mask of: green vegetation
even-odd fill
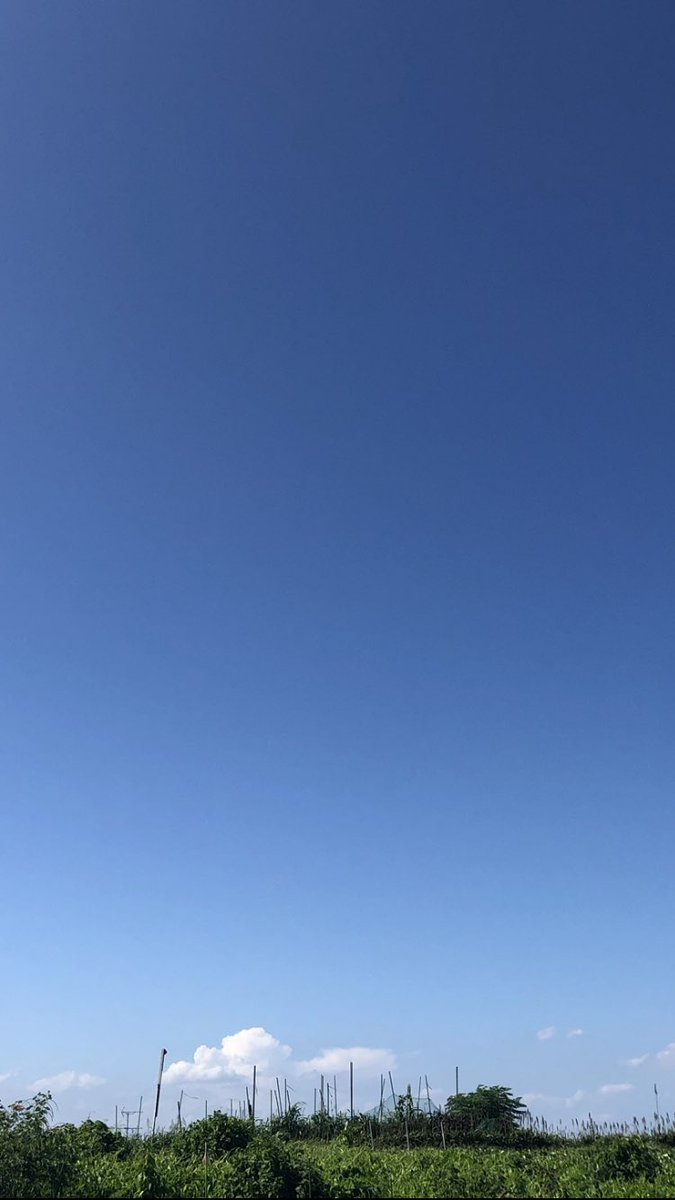
[[[642,1197],[675,1196],[675,1128],[663,1121],[651,1130],[641,1127],[601,1130],[591,1123],[573,1136],[523,1126],[523,1102],[504,1087],[480,1087],[476,1092],[450,1098],[443,1113],[420,1113],[405,1095],[382,1121],[364,1114],[352,1120],[323,1114],[304,1119],[298,1105],[264,1127],[219,1113],[182,1129],[174,1129],[146,1138],[125,1137],[98,1121],[52,1126],[50,1096],[38,1095],[31,1102],[0,1106],[0,1194],[12,1197],[293,1197],[301,1198],[404,1197]]]
[[[454,1131],[504,1135],[512,1133],[520,1128],[527,1111],[521,1098],[513,1096],[510,1089],[500,1086],[491,1086],[479,1085],[478,1089],[471,1093],[462,1093],[449,1097],[446,1106],[449,1128]]]

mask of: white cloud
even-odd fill
[[[360,1075],[376,1077],[385,1072],[393,1070],[396,1065],[396,1058],[391,1050],[378,1048],[356,1047],[346,1048],[337,1047],[323,1050],[319,1056],[298,1063],[298,1070],[302,1073],[315,1072],[334,1073],[348,1070],[350,1062],[354,1062],[354,1068],[359,1070]]]
[[[398,1063],[395,1054],[389,1049],[359,1046],[326,1048],[307,1060],[293,1059],[291,1046],[284,1044],[262,1027],[252,1027],[224,1037],[220,1045],[213,1047],[202,1045],[195,1050],[192,1061],[180,1060],[171,1063],[163,1074],[166,1084],[189,1083],[218,1083],[241,1084],[242,1080],[251,1081],[254,1064],[257,1069],[257,1081],[262,1085],[267,1081],[271,1082],[277,1074],[293,1078],[313,1072],[320,1072],[329,1075],[347,1071],[351,1061],[361,1078],[378,1078],[380,1074],[394,1069]]]
[[[671,1042],[666,1048],[656,1053],[657,1060],[663,1064],[670,1066],[675,1066],[675,1042]]]
[[[549,1107],[559,1107],[562,1105],[569,1108],[579,1103],[585,1098],[586,1094],[583,1090],[578,1089],[574,1094],[566,1098],[558,1095],[554,1095],[538,1092],[525,1093],[522,1098],[529,1107],[536,1103],[543,1104]]]
[[[615,1084],[606,1084],[599,1087],[598,1090],[599,1094],[604,1095],[609,1095],[626,1093],[634,1089],[634,1085],[630,1083],[617,1083]]]
[[[535,1036],[541,1041],[550,1040],[555,1036],[556,1032],[556,1027],[551,1026],[540,1029]]]
[[[262,1027],[254,1027],[223,1037],[220,1047],[199,1046],[195,1051],[192,1062],[182,1060],[172,1063],[167,1069],[164,1076],[166,1083],[185,1082],[208,1082],[247,1078],[251,1076],[254,1063],[262,1077],[273,1075],[286,1064],[292,1052],[291,1047],[283,1044]]]
[[[625,1060],[624,1065],[634,1069],[639,1067],[649,1060],[654,1059],[659,1063],[666,1066],[675,1066],[675,1042],[671,1042],[663,1049],[657,1052],[653,1055],[646,1053]]]
[[[523,1101],[529,1106],[533,1103],[539,1102],[548,1103],[556,1102],[558,1098],[541,1092],[525,1092],[522,1097]]]
[[[66,1070],[52,1076],[44,1077],[33,1082],[31,1087],[37,1091],[61,1092],[72,1089],[86,1089],[103,1085],[107,1080],[88,1073],[79,1073],[73,1070]]]
[[[584,1032],[582,1028],[578,1027],[572,1029],[567,1032],[566,1037],[569,1038],[575,1038],[583,1036]]]

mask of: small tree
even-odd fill
[[[499,1134],[509,1134],[518,1129],[527,1110],[521,1097],[514,1097],[510,1089],[499,1085],[488,1086],[480,1084],[476,1091],[450,1096],[446,1103],[446,1112],[450,1128],[458,1133]]]

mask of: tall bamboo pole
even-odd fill
[[[161,1050],[160,1058],[159,1073],[156,1094],[155,1107],[152,1128],[152,1133],[154,1136],[157,1117],[159,1109],[161,1086],[164,1063],[167,1052],[166,1048]]]

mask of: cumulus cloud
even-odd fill
[[[585,1099],[586,1093],[583,1089],[579,1089],[574,1093],[565,1099],[565,1106],[569,1108],[573,1107]]]
[[[633,1057],[625,1061],[624,1065],[632,1068],[636,1068],[640,1066],[650,1057],[649,1054],[644,1054],[642,1055]]]
[[[397,1059],[391,1050],[378,1048],[356,1047],[346,1048],[336,1047],[322,1050],[319,1055],[309,1060],[298,1062],[298,1070],[302,1073],[314,1072],[335,1073],[348,1070],[351,1061],[361,1075],[376,1077],[383,1073],[394,1069]]]
[[[200,1045],[195,1051],[192,1060],[179,1060],[171,1063],[163,1073],[166,1084],[189,1083],[224,1083],[235,1084],[251,1079],[253,1066],[257,1066],[257,1077],[260,1083],[281,1074],[291,1078],[318,1072],[330,1075],[347,1071],[352,1061],[361,1078],[377,1078],[380,1074],[395,1069],[397,1062],[395,1054],[390,1049],[359,1046],[324,1048],[314,1057],[304,1060],[293,1059],[292,1047],[283,1043],[262,1027],[252,1027],[224,1037],[219,1046]]]
[[[611,1083],[600,1086],[598,1089],[599,1094],[604,1095],[609,1095],[626,1093],[634,1089],[634,1085],[630,1083]]]
[[[556,1036],[556,1027],[551,1026],[540,1029],[535,1036],[541,1041],[549,1040]]]
[[[583,1036],[584,1032],[582,1028],[578,1027],[572,1029],[567,1032],[566,1037],[569,1038],[575,1038]]]
[[[192,1062],[181,1060],[172,1063],[165,1072],[164,1078],[167,1083],[186,1082],[207,1082],[237,1080],[250,1077],[254,1063],[262,1076],[273,1075],[283,1068],[291,1055],[291,1047],[283,1044],[262,1027],[252,1027],[222,1038],[220,1047],[199,1046],[195,1051]]]
[[[668,1066],[675,1066],[675,1042],[671,1042],[668,1046],[656,1054],[656,1059],[661,1063]]]
[[[51,1076],[35,1080],[31,1086],[37,1091],[63,1092],[72,1089],[86,1089],[103,1085],[107,1081],[103,1078],[89,1073],[79,1073],[73,1070],[66,1070]]]

